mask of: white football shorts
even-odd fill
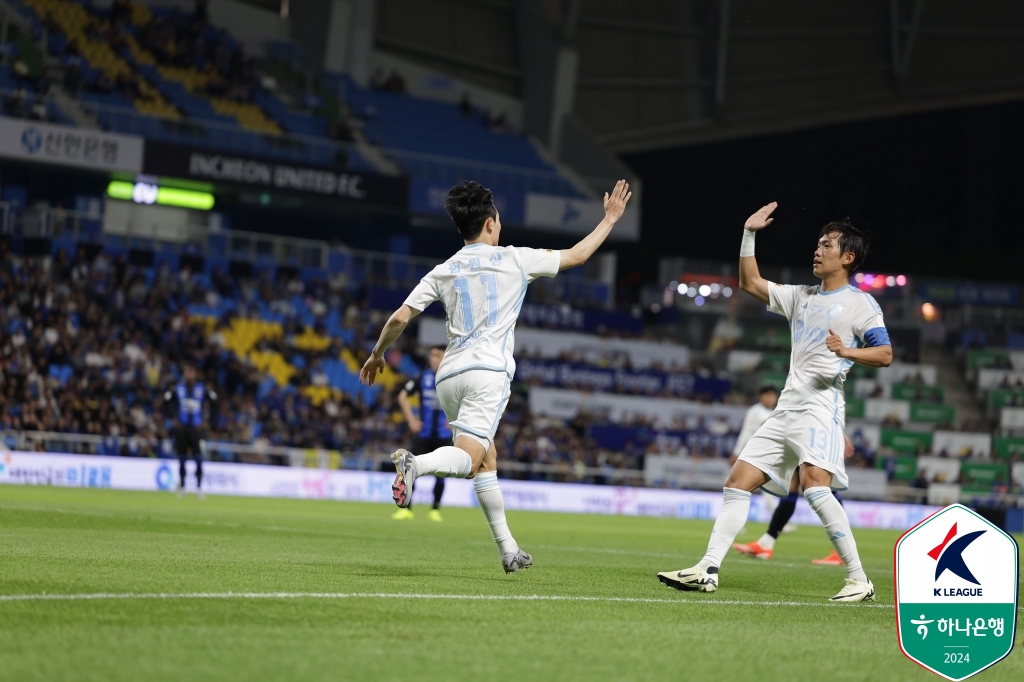
[[[460,436],[467,436],[479,442],[487,449],[491,444],[510,396],[510,379],[507,373],[484,370],[469,370],[447,378],[436,385],[438,399],[447,417],[452,433],[453,440]]]
[[[832,474],[830,487],[836,492],[848,489],[848,479],[845,471],[844,456],[845,448],[844,427],[837,417],[812,410],[776,410],[767,419],[744,448],[739,458],[765,473],[771,479],[760,488],[765,492],[780,497],[788,496],[790,483],[799,464],[809,464],[828,471]]]

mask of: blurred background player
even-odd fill
[[[758,540],[745,544],[734,543],[733,548],[743,554],[768,561],[772,558],[775,542],[781,533],[789,531],[788,527],[793,526],[789,522],[795,511],[799,493],[799,475],[797,471],[792,478],[789,493],[775,508],[767,530]],[[824,558],[811,560],[813,565],[825,565],[842,566],[843,562],[834,548],[830,554]],[[849,459],[854,453],[854,446],[848,435],[844,434],[844,459]],[[837,501],[842,505],[842,501],[838,493],[834,493]]]
[[[438,401],[435,384],[436,373],[444,357],[446,347],[440,345],[430,348],[428,356],[428,367],[417,377],[408,381],[399,392],[397,400],[401,410],[414,437],[412,450],[416,452],[429,452],[452,443],[452,434],[446,416]],[[438,522],[443,521],[439,509],[445,486],[445,477],[436,476],[433,494],[433,506],[428,515],[429,520]],[[412,500],[407,508],[399,508],[391,517],[397,520],[413,519]],[[414,414],[410,398],[419,394],[420,400],[419,418]]]
[[[179,461],[179,482],[178,495],[183,498],[186,493],[186,461],[191,458],[196,464],[197,497],[203,498],[201,486],[203,474],[202,467],[205,445],[203,440],[205,433],[204,404],[209,403],[210,420],[215,419],[217,400],[216,392],[207,389],[203,383],[197,380],[197,370],[191,365],[186,365],[183,372],[183,378],[175,387],[164,394],[164,405],[166,413],[173,421],[172,432],[175,453]]]
[[[497,457],[494,436],[511,394],[510,385],[516,368],[514,330],[529,283],[540,277],[553,277],[563,270],[583,265],[606,240],[613,226],[622,217],[631,194],[627,183],[621,179],[604,199],[605,216],[593,231],[571,248],[559,251],[499,246],[501,224],[491,191],[474,182],[464,182],[450,189],[444,205],[466,245],[422,278],[402,306],[391,315],[360,373],[361,383],[372,385],[385,364],[384,354],[413,318],[439,299],[446,311],[449,345],[438,371],[437,394],[453,432],[455,443],[418,456],[400,449],[391,456],[398,472],[392,487],[394,500],[401,509],[409,506],[415,479],[422,475],[474,478],[474,488],[507,574],[533,565],[532,557],[520,549],[508,527],[497,475]]]
[[[777,407],[744,448],[724,484],[722,509],[718,516],[703,559],[691,568],[658,573],[659,580],[675,589],[715,592],[720,582],[720,565],[748,516],[752,491],[759,488],[783,498],[790,490],[796,472],[810,508],[818,515],[832,544],[843,561],[847,574],[844,587],[830,599],[837,602],[873,601],[876,590],[863,569],[848,517],[832,491],[848,489],[844,460],[845,395],[843,385],[847,372],[855,363],[870,367],[887,367],[894,355],[878,302],[869,295],[849,285],[852,274],[865,258],[868,250],[868,236],[847,222],[826,224],[821,230],[813,260],[813,271],[821,285],[780,285],[761,278],[753,251],[756,232],[770,225],[776,202],[762,207],[745,222],[739,262],[740,287],[766,305],[769,311],[786,316],[792,331],[791,363],[786,382]]]
[[[779,393],[774,386],[766,385],[759,389],[759,400],[748,409],[729,460],[730,465],[734,465],[739,455],[758,429],[768,418],[777,405]]]
[[[743,449],[754,435],[758,428],[765,422],[777,405],[779,392],[774,386],[767,385],[761,387],[759,391],[759,400],[749,408],[746,414],[729,459],[730,466],[734,465]],[[766,495],[765,506],[774,511],[778,506],[779,502],[774,496]],[[786,523],[783,532],[791,532],[796,529],[795,525]]]

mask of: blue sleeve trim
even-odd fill
[[[866,347],[875,347],[888,345],[892,346],[886,327],[878,327],[867,331],[864,335],[864,340]]]

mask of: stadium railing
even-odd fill
[[[252,232],[240,229],[210,229],[197,226],[187,237],[189,247],[198,246],[203,255],[213,260],[242,261],[260,265],[270,264],[322,270],[325,275],[335,272],[346,272],[357,282],[372,280],[408,285],[416,282],[438,263],[436,259],[335,246],[326,242],[274,235],[264,232]],[[0,232],[15,238],[33,238],[58,240],[62,243],[106,243],[119,248],[164,250],[168,247],[182,251],[185,246],[155,239],[148,233],[125,233],[121,235],[102,235],[103,212],[91,213],[51,207],[18,207],[6,202],[0,202]],[[575,278],[571,283],[581,291],[606,291],[602,283],[586,278]]]
[[[38,207],[26,208],[19,207],[9,202],[0,202],[0,234],[7,234],[17,237],[29,237],[51,238],[60,235],[68,235],[74,241],[86,241],[90,242],[99,237],[102,229],[102,215],[53,207],[42,209]]]

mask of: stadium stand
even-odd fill
[[[150,255],[151,265],[136,265],[140,252],[99,237],[98,225],[87,244],[53,238],[50,258],[19,256],[5,242],[0,260],[0,341],[3,351],[3,426],[6,445],[153,457],[168,452],[167,427],[161,412],[162,391],[178,380],[184,362],[193,362],[227,397],[210,434],[210,455],[225,460],[336,467],[375,467],[406,439],[393,395],[401,380],[418,372],[413,341],[389,355],[390,369],[379,387],[360,386],[357,371],[395,297],[378,292],[404,291],[427,267],[413,260],[386,275],[351,253],[332,251],[323,267],[298,267],[295,260],[266,258],[247,275],[228,276],[230,260],[217,256],[216,240],[205,253],[170,245]],[[642,483],[646,460],[725,462],[756,387],[786,380],[788,338],[771,334],[758,317],[738,320],[748,326],[731,349],[705,352],[659,339],[657,325],[648,325],[638,338],[631,324],[604,336],[580,332],[586,310],[556,318],[544,314],[545,303],[532,302],[535,313],[523,316],[518,341],[519,368],[514,394],[499,434],[499,451],[509,475],[539,479]],[[978,386],[978,404],[988,404],[990,420],[980,424],[959,422],[936,365],[905,362],[874,372],[856,369],[848,385],[848,430],[857,449],[850,470],[877,471],[889,482],[883,494],[892,499],[938,500],[951,490],[984,497],[1019,493],[1024,479],[1024,430],[1005,413],[1021,401],[1012,370],[1019,354],[1008,350],[971,349],[965,353],[966,376]],[[419,341],[431,344],[444,325],[429,313],[420,319]],[[647,478],[648,485],[694,485],[694,481]]]
[[[528,139],[514,132],[505,121],[494,121],[490,114],[465,101],[457,108],[445,103],[422,100],[386,88],[382,82],[377,88],[361,88],[347,76],[335,76],[332,81],[353,112],[366,120],[365,132],[371,141],[397,160],[402,169],[413,175],[428,175],[432,180],[449,186],[460,181],[464,171],[455,167],[437,168],[440,157],[450,156],[475,162],[484,173],[480,181],[500,191],[535,191],[563,195],[578,192],[568,180],[560,176],[555,168],[543,159]],[[509,168],[517,169],[516,173],[508,175]]]
[[[400,380],[418,372],[413,341],[393,352],[381,387],[362,387],[356,373],[383,320],[432,262],[393,254],[370,254],[292,238],[288,251],[269,238],[228,230],[209,233],[200,244],[121,239],[104,234],[103,215],[63,213],[75,228],[42,230],[40,240],[12,222],[11,207],[5,205],[0,322],[2,426],[6,445],[142,456],[166,455],[168,430],[161,411],[164,390],[179,379],[184,362],[192,362],[227,395],[209,438],[212,457],[311,466],[374,467],[406,439],[393,397]],[[326,75],[318,83],[298,82],[290,65],[303,57],[292,43],[271,43],[260,60],[250,58],[230,32],[210,24],[202,2],[190,13],[118,0],[108,9],[69,0],[8,0],[22,26],[3,46],[0,80],[5,115],[80,126],[81,116],[56,104],[54,82],[100,128],[203,149],[411,176],[412,182],[449,186],[471,175],[501,194],[585,195],[571,178],[502,115],[464,99],[457,104],[422,99],[406,93],[401,73],[376,74],[364,88],[347,75]],[[672,302],[678,281],[646,303],[615,311],[610,286],[573,271],[531,287],[517,337],[519,372],[497,445],[509,475],[558,480],[699,486],[705,483],[643,474],[657,457],[714,464],[710,481],[731,451],[745,409],[761,385],[784,386],[789,362],[789,329],[734,296],[735,310],[705,308],[694,315]],[[949,336],[926,347],[921,342],[921,320],[901,312],[898,363],[878,372],[855,368],[847,385],[847,427],[856,447],[851,467],[884,478],[887,498],[938,501],[965,493],[1001,499],[1024,484],[1024,326],[1014,308],[995,315],[948,306]],[[444,340],[444,324],[429,311],[418,323],[422,345]],[[724,273],[732,264],[711,264],[708,272]],[[704,302],[694,281],[687,296]],[[773,281],[793,281],[776,272]]]
[[[33,41],[44,36],[46,53],[37,59],[56,61],[51,71],[62,74],[63,92],[79,101],[84,111],[104,130],[194,147],[318,165],[388,173],[401,172],[430,182],[451,185],[470,173],[502,194],[529,191],[558,195],[585,196],[589,194],[542,156],[537,147],[499,115],[465,103],[459,107],[409,96],[391,83],[374,82],[362,89],[345,75],[325,75],[323,85],[301,92],[287,85],[291,62],[300,57],[292,43],[271,44],[260,61],[248,56],[228,30],[211,25],[202,2],[193,13],[119,0],[108,9],[72,0],[10,0],[10,4],[33,34],[20,46],[12,43],[7,60],[13,64],[19,49],[39,50]],[[24,119],[36,108],[35,118],[74,125],[76,121],[60,109],[34,79],[29,93],[22,92],[25,83],[0,66],[0,89],[22,93],[5,105],[5,114]]]

